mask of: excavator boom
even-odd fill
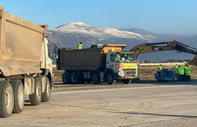
[[[197,49],[196,49],[192,47],[179,42],[174,40],[174,41],[163,42],[155,43],[147,43],[139,45],[138,45],[131,49],[130,52],[134,52],[137,55],[144,53],[153,52],[164,51],[168,51],[175,50],[180,52],[184,52],[197,55]]]
[[[197,55],[197,50],[197,49],[194,48],[190,46],[184,44],[175,40],[173,41],[164,42],[154,43],[147,43],[135,46],[135,47],[130,50],[130,52],[132,52],[138,56],[139,54],[151,52],[165,51],[169,51],[174,50],[179,52],[183,52],[192,54]],[[197,56],[190,62],[190,64],[195,65],[197,66]]]

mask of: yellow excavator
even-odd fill
[[[197,49],[196,49],[192,47],[179,42],[175,40],[166,42],[152,43],[147,43],[139,45],[136,46],[131,49],[130,52],[133,52],[136,56],[136,58],[139,54],[153,52],[165,51],[169,51],[174,50],[179,52],[183,52],[196,55],[193,60],[190,61],[189,64],[197,66]],[[167,76],[164,76],[164,81],[170,81],[168,80],[172,81],[173,79],[174,78],[169,78],[169,75],[171,75],[171,72],[167,71]]]
[[[179,52],[183,52],[191,54],[197,55],[197,49],[194,48],[190,46],[184,44],[175,40],[166,42],[152,43],[147,43],[139,45],[136,46],[131,49],[130,52],[133,52],[137,57],[139,54],[153,52],[165,51],[169,51],[174,50]],[[190,64],[197,66],[197,56],[195,57],[194,58],[194,59],[190,61]]]

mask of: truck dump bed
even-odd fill
[[[58,49],[58,58],[56,62],[57,62],[57,69],[60,70],[95,70],[99,68],[101,69],[105,69],[106,63],[106,53],[109,51],[121,51],[126,45],[108,44],[106,45],[104,45],[103,48],[98,48],[80,49]]]
[[[80,49],[82,50],[75,49],[71,50],[59,49],[58,52],[57,68],[60,70],[95,70],[100,67],[102,68],[102,58],[101,50],[103,49]]]
[[[0,70],[3,76],[8,76],[20,74],[36,73],[40,72],[41,51],[44,35],[46,31],[46,28],[44,28],[38,25],[33,24],[27,21],[17,17],[7,12],[5,12],[3,6],[0,5]]]

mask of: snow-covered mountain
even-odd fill
[[[135,45],[146,42],[148,42],[154,38],[156,38],[152,35],[153,36],[145,36],[141,34],[130,31],[118,30],[119,29],[109,28],[99,28],[93,27],[84,23],[80,22],[74,22],[76,23],[71,23],[63,25],[60,26],[54,29],[48,30],[49,38],[50,42],[57,44],[58,47],[71,48],[76,48],[78,43],[78,42],[82,42],[84,46],[84,48],[88,48],[93,44],[97,44],[99,43],[104,44],[108,43],[115,44],[126,44],[128,45],[127,50]]]
[[[175,40],[179,41],[194,47],[197,47],[197,36],[189,36],[160,34],[155,34],[145,30],[135,28],[127,29],[120,29],[120,30],[112,28],[97,28],[86,24],[81,22],[74,22],[76,23],[71,23],[63,25],[60,26],[54,29],[49,30],[46,32],[50,35],[49,36],[48,38],[51,43],[55,43],[58,47],[65,48],[76,48],[78,43],[78,42],[82,42],[84,46],[84,48],[88,48],[93,44],[99,44],[97,43],[106,44],[127,44],[127,46],[126,50],[128,50],[135,46],[143,43],[152,42],[159,42]],[[163,61],[169,59],[185,59],[189,57],[191,58],[191,55],[181,53],[177,55],[173,55],[176,53],[174,52],[159,52],[161,53],[149,54],[144,54],[140,55],[140,60]]]
[[[109,28],[96,28],[81,22],[78,22],[74,23],[67,24],[60,26],[52,30],[64,33],[73,33],[82,34],[86,35],[93,36],[99,39],[100,41],[105,40],[109,38],[123,38],[132,39],[143,40],[147,41],[155,37],[146,37],[140,34],[129,31],[122,31],[117,29]]]

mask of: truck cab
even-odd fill
[[[46,39],[48,38],[44,38],[42,46],[41,60],[40,69],[42,70],[42,74],[45,75],[48,80],[49,80],[50,84],[50,88],[47,89],[51,89],[52,91],[53,87],[53,80],[52,76],[53,78],[52,63],[53,60],[52,55],[52,44]],[[44,90],[44,86],[45,87],[44,85],[42,89]]]
[[[42,57],[41,64],[41,69],[45,69],[46,70],[52,74],[52,58],[51,49],[51,45],[47,39],[45,38],[44,37],[42,48],[42,55],[41,59]]]
[[[130,82],[128,81],[135,78],[138,76],[138,64],[136,58],[136,56],[134,52],[131,52],[121,51],[127,46],[123,44],[99,44],[97,45],[92,45],[91,48],[101,48],[103,52],[106,56],[106,67],[104,76],[105,82],[106,80],[108,84],[112,84],[112,80],[121,80],[125,83],[126,83]]]
[[[138,66],[136,61],[136,57],[133,53],[129,52],[109,52],[107,53],[106,62],[106,68],[110,68],[112,69],[115,74],[116,72],[117,78],[122,79],[131,79],[137,76],[137,70]]]
[[[138,65],[136,61],[136,57],[133,53],[129,52],[108,52],[106,58],[106,69],[111,70],[113,72],[114,78],[115,79],[121,80],[125,83],[128,83],[130,79],[132,79],[136,77],[137,77],[137,71]]]

